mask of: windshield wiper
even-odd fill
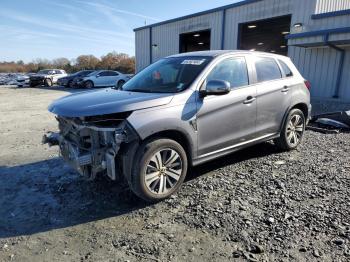
[[[131,92],[135,92],[150,93],[154,93],[154,92],[150,90],[140,89],[134,89],[130,90],[123,90],[126,91]]]

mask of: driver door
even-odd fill
[[[218,152],[228,150],[236,145],[247,142],[255,137],[256,129],[257,110],[256,97],[256,86],[249,86],[249,77],[246,59],[244,56],[227,58],[219,61],[206,78],[206,82],[213,80],[225,80],[231,84],[231,93],[220,96],[207,96],[203,98],[199,98],[197,119],[198,137],[198,156],[203,157]]]

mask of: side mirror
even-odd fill
[[[200,92],[201,97],[204,97],[210,95],[223,95],[228,94],[231,90],[230,83],[226,81],[220,80],[210,80],[210,81],[206,83],[205,87],[202,91],[201,89]]]
[[[96,78],[99,78],[101,76],[98,74],[97,73]]]

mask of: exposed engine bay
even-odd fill
[[[98,174],[107,174],[110,179],[116,180],[118,175],[117,159],[117,155],[121,147],[122,143],[128,143],[138,138],[136,132],[131,128],[126,120],[130,113],[120,113],[116,114],[88,117],[70,118],[58,116],[57,118],[59,129],[59,133],[50,132],[43,137],[43,142],[52,146],[59,145],[60,152],[65,161],[81,174],[90,180],[94,180]]]

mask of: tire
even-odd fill
[[[70,88],[74,88],[73,81],[71,80],[68,82],[66,87]]]
[[[302,111],[298,109],[292,109],[288,114],[288,115],[284,124],[281,131],[280,137],[274,140],[275,145],[281,149],[287,151],[293,150],[297,148],[300,144],[302,140],[304,134],[306,122],[305,117]]]
[[[124,80],[120,80],[119,82],[118,80],[117,87],[119,90],[125,83],[125,81]]]
[[[87,89],[95,88],[94,87],[94,83],[91,81],[87,81],[84,83],[84,87]]]
[[[166,199],[178,190],[183,182],[187,174],[188,162],[186,153],[182,146],[173,140],[160,138],[146,141],[138,148],[135,158],[133,162],[134,164],[131,170],[131,174],[126,176],[131,190],[139,197],[148,202],[157,202]]]
[[[53,84],[51,79],[48,78],[44,80],[44,85],[47,87],[51,87]]]

